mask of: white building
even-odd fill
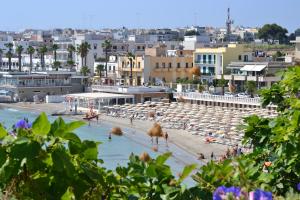
[[[91,34],[78,34],[76,35],[75,36],[75,47],[79,46],[80,45],[85,42],[89,43],[91,48],[88,53],[86,60],[86,64],[90,69],[90,71],[93,71],[94,63],[96,59],[103,56],[104,54],[104,52],[102,46],[103,41],[104,43],[105,37],[101,35]],[[75,54],[75,63],[77,66],[77,71],[81,71],[80,70],[82,67],[82,62],[85,66],[84,60],[82,61],[82,59],[79,54]]]
[[[75,47],[75,43],[73,39],[72,38],[64,37],[56,37],[58,38],[54,38],[54,44],[58,45],[57,56],[57,62],[58,60],[61,64],[61,66],[66,67],[69,56],[70,56],[68,51],[68,47],[72,45]],[[72,60],[74,61],[76,52],[73,52],[72,56]]]
[[[292,41],[290,42],[295,44],[295,59],[296,61],[300,61],[300,37],[296,37],[296,40],[294,41]]]
[[[204,34],[188,36],[184,36],[184,40],[182,44],[184,48],[184,50],[194,50],[198,48],[202,47],[206,44],[210,43],[210,38],[208,34],[204,33]]]
[[[108,72],[108,78],[109,76],[112,80],[116,80],[121,78],[120,72],[119,70],[118,57],[116,56],[110,56],[107,64]],[[106,63],[104,62],[95,62],[94,65],[94,71],[93,69],[94,74],[97,74],[97,67],[98,65],[102,65],[104,66],[103,71],[101,71],[102,76],[105,77],[105,69]]]

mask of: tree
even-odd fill
[[[300,28],[299,28],[295,30],[295,37],[300,36]]]
[[[23,71],[22,70],[22,53],[24,49],[23,46],[19,45],[16,47],[16,52],[18,56],[18,58],[19,72]]]
[[[185,32],[185,36],[195,36],[200,34],[195,30],[189,30],[191,31],[187,31]]]
[[[57,60],[57,51],[59,48],[57,44],[53,44],[52,46],[52,50],[54,55],[54,62],[58,61]]]
[[[271,40],[273,44],[274,42],[274,40],[279,40],[280,43],[286,43],[287,41],[287,36],[286,34],[288,33],[287,29],[284,28],[276,24],[267,24],[260,28],[258,32],[258,37],[261,39],[265,39],[263,40],[267,41]]]
[[[40,58],[42,69],[46,68],[45,67],[45,54],[48,50],[46,46],[47,45],[44,45],[40,47],[39,50]]]
[[[61,65],[62,64],[58,61],[55,61],[53,64],[53,65],[56,70],[57,72],[58,70],[58,69]]]
[[[255,97],[254,96],[255,91],[256,93],[256,87],[257,89],[256,82],[254,81],[247,81],[245,87],[247,91],[247,93],[251,95],[251,98]]]
[[[80,73],[84,76],[88,76],[86,75],[90,74],[90,70],[87,66],[83,66],[80,71]]]
[[[108,57],[108,53],[110,50],[112,46],[112,45],[110,40],[105,40],[103,44],[102,42],[102,47],[105,51],[105,72],[106,74],[105,75],[107,79],[108,75],[108,73],[107,75],[108,71],[107,67]]]
[[[129,77],[130,81],[129,79],[130,83],[130,86],[134,85],[133,84],[133,60],[135,59],[135,55],[130,52],[127,54],[127,58],[128,57],[130,64],[130,76]]]
[[[7,54],[6,52],[6,56],[8,59],[9,71],[11,71],[11,65],[12,67],[11,59],[13,55],[12,50],[13,44],[11,43],[6,43],[5,45],[8,49]]]
[[[76,50],[76,49],[73,45],[69,45],[67,49],[68,53],[68,59],[67,64],[70,68],[71,70],[73,68],[74,64],[73,58],[73,54]]]
[[[32,71],[33,65],[32,58],[33,60],[33,55],[35,52],[35,48],[34,48],[31,46],[30,46],[27,48],[27,52],[30,56],[30,71]]]
[[[105,66],[100,64],[101,65],[97,65],[96,70],[99,77],[101,80],[102,75],[101,77],[102,74],[100,73],[103,71]]]
[[[87,57],[88,53],[91,48],[90,44],[88,42],[84,42],[78,46],[77,49],[77,53],[80,55],[81,59],[81,66],[84,67],[82,66],[87,66]]]
[[[2,67],[2,59],[3,51],[4,50],[0,49],[0,71]]]
[[[228,80],[227,82],[224,78],[224,74],[222,74],[222,76],[220,80],[217,80],[217,86],[221,87],[222,89],[222,95],[224,95],[225,91],[225,86],[228,85]]]

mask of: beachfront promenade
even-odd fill
[[[260,98],[254,98],[240,97],[236,97],[217,95],[203,94],[195,92],[187,92],[189,93],[183,92],[176,92],[178,93],[174,93],[174,98],[179,99],[177,100],[181,99],[189,101],[192,103],[196,103],[201,104],[216,106],[237,107],[237,108],[246,107],[261,107],[261,103]],[[272,107],[274,106],[269,106]]]

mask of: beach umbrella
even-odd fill
[[[151,158],[148,153],[144,152],[139,156],[139,158],[140,160],[146,162],[150,161],[151,159]]]
[[[161,127],[158,123],[154,123],[153,127],[148,131],[148,135],[152,137],[163,137],[163,132]]]
[[[118,136],[122,136],[123,134],[123,133],[120,127],[113,127],[111,131],[111,133]]]

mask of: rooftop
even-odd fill
[[[76,98],[93,99],[106,99],[123,98],[134,98],[134,96],[132,95],[127,95],[111,93],[100,93],[97,92],[93,93],[83,93],[69,94],[65,96]]]

